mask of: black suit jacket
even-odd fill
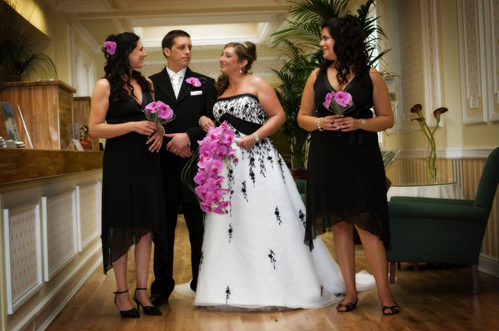
[[[199,124],[199,118],[204,115],[213,118],[213,106],[216,100],[216,96],[214,86],[215,81],[210,77],[194,72],[187,68],[179,93],[178,99],[175,96],[169,75],[165,67],[161,72],[150,76],[154,86],[155,99],[163,102],[169,105],[172,109],[175,115],[175,119],[164,126],[166,133],[172,133],[185,132],[189,135],[191,150],[196,153],[198,146],[198,141],[203,139],[206,133]],[[198,202],[194,192],[181,179],[182,173],[189,159],[179,157],[165,150],[169,139],[165,138],[161,152],[161,156],[163,173],[162,174],[165,185],[165,197],[168,203],[177,203],[181,202],[192,203]],[[191,165],[191,169],[187,178],[189,185],[194,185],[192,178],[197,171],[197,158]],[[202,84],[199,88],[186,83],[186,79],[192,77],[198,78]]]

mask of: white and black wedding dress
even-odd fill
[[[313,252],[304,242],[306,211],[289,170],[270,138],[260,140],[251,150],[244,150],[233,144],[236,153],[223,168],[224,183],[222,187],[228,189],[225,198],[231,202],[227,214],[208,213],[205,218],[205,229],[197,289],[194,305],[216,307],[222,309],[245,308],[250,309],[285,308],[310,308],[324,306],[340,300],[345,290],[339,267],[319,237],[315,239]],[[228,118],[229,127],[235,131],[236,139],[244,134],[238,126],[237,119],[263,126],[268,117],[255,96],[247,94],[218,99],[214,107],[214,116],[219,123]],[[371,289],[375,284],[372,275],[362,272],[357,274],[357,286],[359,290]]]

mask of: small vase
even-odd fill
[[[437,176],[436,159],[436,150],[434,149],[430,149],[430,153],[427,159],[427,169],[428,177],[431,183],[437,184],[438,182]]]

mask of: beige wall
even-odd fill
[[[494,38],[491,30],[497,28],[497,20],[487,16],[487,12],[495,5],[497,15],[499,1],[468,0],[465,5],[461,0],[445,1],[399,1],[389,0],[380,4],[390,17],[382,21],[384,25],[389,24],[390,36],[391,60],[399,63],[390,62],[387,68],[397,74],[399,99],[396,111],[396,127],[390,133],[386,140],[386,148],[405,150],[426,150],[427,143],[417,123],[410,120],[411,116],[409,109],[416,103],[422,104],[428,119],[433,120],[432,111],[440,106],[450,109],[443,117],[442,126],[436,133],[437,148],[448,152],[457,150],[490,149],[499,145],[499,119],[497,115],[498,104],[497,85],[492,82],[497,81],[498,71],[493,69],[493,39],[497,53],[497,34]],[[470,107],[470,99],[465,96],[478,92],[476,108]],[[461,29],[464,22],[468,28],[474,25],[476,34],[466,33]],[[491,51],[489,52],[474,52],[473,47]],[[471,116],[482,117],[476,122],[470,121]],[[482,9],[484,17],[479,16]],[[474,45],[470,40],[476,41]]]

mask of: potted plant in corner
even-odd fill
[[[290,145],[292,161],[292,172],[296,178],[303,178],[305,172],[305,165],[307,157],[308,143],[308,132],[300,128],[297,123],[297,117],[303,90],[307,79],[311,72],[319,66],[323,59],[319,44],[321,33],[321,26],[325,20],[334,17],[341,17],[349,14],[348,5],[348,0],[288,0],[292,5],[290,12],[291,20],[286,20],[288,26],[272,34],[275,38],[272,44],[276,47],[280,47],[283,54],[287,59],[280,70],[273,70],[281,81],[276,90],[277,95],[286,113],[286,122],[282,129]],[[366,41],[368,52],[371,56],[371,62],[374,63],[384,55],[388,50],[380,51],[376,55],[378,36],[386,37],[385,33],[376,23],[377,17],[368,17],[369,8],[374,4],[374,0],[369,0],[357,10],[357,17],[360,25],[366,34]]]
[[[309,132],[303,129],[298,126],[297,117],[300,106],[301,98],[305,83],[312,70],[318,66],[319,60],[316,53],[314,54],[304,55],[302,50],[289,41],[284,41],[286,52],[288,59],[280,70],[273,70],[281,82],[275,89],[278,98],[285,111],[286,117],[286,121],[281,128],[282,133],[286,136],[286,140],[290,147],[291,157],[291,171],[294,178],[306,179],[306,164]]]
[[[41,33],[16,11],[15,7],[12,1],[6,0],[0,0],[0,12],[2,13],[0,23],[0,92],[3,90],[5,81],[19,81],[24,79],[39,78],[55,78],[57,74],[55,65],[48,55],[40,52],[40,48],[41,44],[39,36]]]

